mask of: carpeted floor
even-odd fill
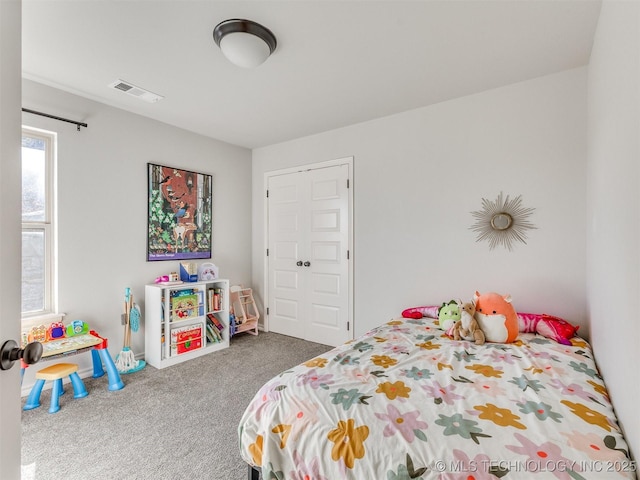
[[[108,391],[106,378],[83,380],[90,395],[82,399],[73,399],[71,387],[60,399],[61,409],[56,415],[47,413],[51,390],[43,390],[40,408],[22,412],[22,480],[74,480],[187,479],[238,480],[247,478],[247,468],[239,453],[237,435],[238,422],[247,405],[262,384],[283,370],[328,351],[330,347],[277,334],[261,332],[258,337],[242,334],[233,338],[229,349],[217,352],[161,370],[149,366],[138,372],[122,376],[126,386],[121,391]]]

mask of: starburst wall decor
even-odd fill
[[[526,230],[538,228],[527,220],[535,209],[522,207],[521,195],[511,200],[508,194],[503,201],[503,195],[502,191],[494,202],[482,198],[482,210],[470,212],[477,221],[469,228],[478,233],[476,242],[487,240],[492,251],[499,244],[512,251],[514,242],[518,241],[526,244]]]

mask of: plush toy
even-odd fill
[[[579,327],[571,324],[561,318],[544,314],[518,313],[517,315],[519,322],[519,331],[526,332],[537,333],[565,345],[571,345],[570,339],[575,336]]]
[[[460,320],[460,304],[456,300],[452,300],[447,303],[443,303],[438,312],[438,319],[439,327],[443,330],[451,335],[453,327],[458,320]]]
[[[536,333],[565,345],[571,345],[571,340],[576,334],[579,327],[573,325],[561,318],[545,314],[523,313],[515,313],[516,319],[514,323],[512,315],[515,311],[511,305],[511,297],[492,293],[480,295],[477,291],[473,299],[482,298],[481,305],[476,304],[476,312],[474,316],[485,336],[485,341],[500,343],[506,343],[513,342],[517,336],[518,331],[525,333]],[[453,327],[460,318],[459,303],[453,300],[440,306],[422,306],[405,309],[402,313],[402,317],[418,319],[426,317],[439,319],[440,326],[448,335],[453,335]],[[514,332],[514,324],[517,326]]]
[[[456,341],[461,339],[475,341],[475,345],[483,345],[485,342],[485,336],[474,316],[476,310],[474,304],[470,302],[465,302],[460,307],[460,319],[455,324],[453,328],[453,336]]]
[[[474,302],[476,307],[475,318],[478,322],[488,342],[501,343],[511,343],[515,341],[518,335],[519,327],[517,315],[515,310],[511,303],[511,296],[494,293],[481,294],[476,291],[474,297]]]
[[[438,315],[440,307],[436,306],[421,306],[419,307],[414,307],[406,309],[402,312],[402,317],[407,318],[420,319],[424,317],[434,318],[438,318]]]

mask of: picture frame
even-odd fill
[[[154,261],[202,259],[210,259],[212,255],[212,200],[213,188],[211,175],[163,165],[148,163],[148,217],[147,240],[147,261]]]

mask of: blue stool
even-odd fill
[[[64,392],[62,381],[64,377],[69,376],[74,392],[74,398],[81,398],[86,397],[88,393],[82,381],[77,373],[78,368],[77,364],[59,363],[40,370],[36,373],[36,382],[30,393],[23,410],[28,410],[36,408],[40,406],[40,397],[45,381],[50,380],[54,382],[52,387],[51,402],[49,413],[55,413],[60,410],[59,398]]]

